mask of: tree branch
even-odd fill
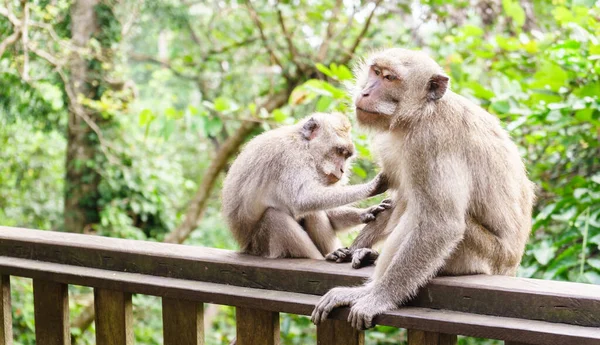
[[[22,31],[21,37],[22,41],[23,51],[24,60],[22,70],[22,77],[25,81],[29,81],[29,50],[28,52],[29,44],[29,39],[28,41],[29,35],[28,29],[29,17],[29,5],[27,0],[21,0],[21,4],[23,9],[23,19],[21,22],[21,33]]]
[[[246,1],[246,4],[249,11],[251,17],[258,29],[265,48],[268,52],[273,62],[277,64],[281,68],[282,72],[286,78],[286,79],[290,79],[290,77],[287,73],[283,65],[276,55],[268,42],[268,40],[264,32],[263,25],[259,18],[257,13],[251,3],[251,1]]]
[[[317,56],[317,61],[323,62],[326,57],[328,48],[333,34],[333,29],[338,16],[340,11],[343,6],[342,0],[336,0],[332,13],[331,17],[329,21],[320,47]]]
[[[15,30],[12,35],[11,35],[1,42],[0,43],[0,59],[8,47],[9,46],[13,44],[19,39],[21,34],[20,30],[16,27],[15,26]]]
[[[219,175],[224,169],[231,156],[237,152],[246,138],[259,124],[252,121],[244,121],[240,126],[220,147],[203,177],[202,182],[190,204],[186,212],[183,223],[178,227],[165,236],[164,242],[169,243],[182,243],[196,227],[204,212],[210,195],[217,179]],[[284,105],[289,97],[290,91],[286,90],[272,96],[262,107],[270,112]]]
[[[342,59],[341,64],[347,64],[350,60],[367,32],[369,28],[370,24],[375,12],[382,1],[383,0],[377,0],[374,7],[370,13],[361,31],[357,37],[356,37],[352,47],[348,50],[344,59]]]
[[[172,71],[172,73],[181,78],[189,80],[196,81],[197,77],[185,74],[175,69],[170,62],[165,60],[161,60],[152,56],[140,54],[134,52],[130,52],[129,56],[132,60],[140,62],[144,62],[156,64],[166,68]]]
[[[296,61],[296,58],[300,56],[286,27],[282,12],[279,8],[277,8],[277,12],[279,24],[284,35],[288,48],[290,54],[290,58],[296,65],[301,71],[302,69],[302,65]]]

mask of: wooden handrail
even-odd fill
[[[29,277],[41,281],[62,284],[75,284],[124,293],[141,293],[175,299],[221,304],[271,312],[284,312],[309,315],[320,296],[333,286],[361,284],[371,273],[371,268],[355,270],[348,265],[301,259],[266,259],[217,249],[118,239],[67,233],[0,227],[0,274]],[[593,285],[495,276],[462,276],[435,278],[409,306],[378,316],[375,321],[379,324],[425,331],[481,337],[534,344],[600,344],[600,286]],[[332,319],[345,320],[348,312],[346,307],[332,313]],[[324,337],[331,337],[332,332],[321,332]]]

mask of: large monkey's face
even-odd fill
[[[349,163],[354,154],[354,146],[351,139],[351,125],[348,119],[344,115],[337,113],[328,114],[324,113],[317,113],[312,115],[301,123],[301,133],[304,139],[308,141],[308,146],[309,152],[315,160],[317,172],[325,184],[333,184],[345,178],[347,174]]]
[[[418,107],[441,98],[444,94],[448,85],[449,78],[444,75],[441,67],[425,54],[420,52],[395,48],[378,52],[369,57],[356,71],[357,80],[354,95],[354,101],[356,108],[357,120],[363,125],[383,130],[389,129],[394,117],[401,116],[406,109]]]

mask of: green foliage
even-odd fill
[[[91,94],[78,96],[79,102],[98,113],[105,144],[93,133],[89,140],[103,149],[94,159],[77,163],[101,176],[97,189],[90,192],[99,217],[86,231],[109,236],[159,241],[179,224],[215,153],[245,120],[261,123],[251,134],[292,123],[312,111],[339,111],[352,117],[352,101],[345,84],[352,82],[351,68],[355,60],[344,59],[362,31],[372,3],[356,8],[345,3],[338,13],[334,0],[269,3],[261,0],[251,2],[261,21],[262,33],[250,15],[247,4],[235,1],[195,2],[163,1],[103,3],[95,7],[99,27],[85,56],[93,76]],[[528,1],[504,0],[491,7],[492,18],[485,18],[483,9],[490,2],[423,0],[420,6],[404,2],[387,4],[376,12],[358,45],[357,56],[381,47],[398,46],[426,49],[446,70],[452,79],[452,89],[497,115],[518,144],[532,180],[538,187],[532,234],[519,272],[521,276],[600,284],[600,40],[599,5],[593,0]],[[68,105],[64,82],[49,63],[29,50],[30,79],[22,78],[25,57],[19,41],[0,56],[0,224],[45,229],[62,229]],[[29,38],[37,48],[68,64],[72,1],[31,1],[31,20],[51,26],[57,36],[52,38],[46,29],[31,27]],[[187,244],[237,249],[219,212],[219,180],[198,226],[186,240]],[[31,280],[13,278],[14,333],[17,344],[34,344]],[[134,296],[137,343],[161,344],[160,302],[155,297]],[[358,156],[353,167],[352,184],[374,177],[377,170],[367,135],[356,128],[354,135]],[[315,331],[305,316],[281,315],[282,344],[313,343]],[[207,334],[207,344],[227,344],[235,335],[234,308],[220,307]],[[405,342],[405,331],[387,327],[378,327],[366,333],[367,345]],[[72,319],[84,308],[85,287],[70,287]],[[294,89],[284,106],[267,112],[262,103],[276,93]],[[0,14],[0,43],[13,32],[10,22]],[[319,52],[321,42],[328,34],[330,22],[333,38],[322,56]],[[79,336],[78,344],[94,344],[93,334],[86,332]],[[495,344],[499,342],[460,338],[459,344]],[[22,16],[20,1],[11,2],[18,18]],[[289,37],[282,33],[281,14]]]

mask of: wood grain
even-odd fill
[[[48,280],[33,279],[34,299],[34,312],[36,340],[36,345],[70,345],[71,341],[70,337],[69,322],[68,289],[67,284],[60,283]]]
[[[279,313],[275,312],[249,308],[244,308],[238,307],[236,310],[236,325],[237,345],[280,345],[280,336]]]
[[[448,334],[434,332],[430,332],[412,329],[407,330],[408,340],[408,345],[457,345],[457,336]]]
[[[134,340],[131,294],[127,292],[118,291],[106,289],[94,288],[94,295],[95,318],[96,336],[96,345],[134,345]]]
[[[172,298],[178,298],[195,301],[298,314],[309,316],[320,297],[313,295],[223,285],[219,284],[112,271],[49,263],[0,256],[0,273],[55,281],[61,283],[68,283]],[[414,307],[404,307],[384,314],[375,318],[375,323],[395,327],[503,340],[527,342],[533,344],[562,344],[595,345],[600,344],[600,329],[596,328],[513,318],[471,314],[467,313]],[[339,308],[329,316],[334,319],[346,320],[348,316],[348,308]]]
[[[355,330],[346,320],[340,320],[328,319],[317,327],[317,345],[365,345],[365,337],[364,332]]]
[[[163,331],[164,345],[204,345],[204,339],[203,304],[198,302],[180,299],[162,298],[162,305]]]
[[[11,306],[10,283],[10,276],[6,275],[0,275],[0,345],[13,345],[12,322],[12,310]]]
[[[239,254],[224,250],[83,235],[4,227],[0,227],[0,253],[7,256],[123,272],[128,272],[264,289],[322,295],[334,286],[347,286],[361,284],[370,276],[373,268],[352,269],[349,264],[340,264],[304,259],[282,259],[274,260]],[[600,286],[595,285],[498,276],[482,276],[442,277],[435,279],[409,304],[413,306],[562,323],[594,327],[600,327]]]

